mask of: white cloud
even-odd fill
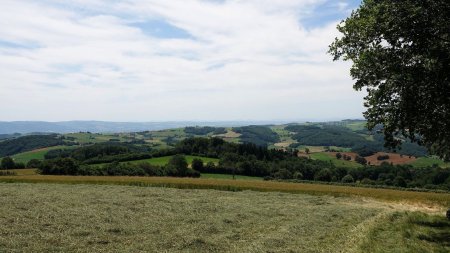
[[[272,1],[266,0],[195,1],[177,0],[166,1],[148,0],[106,1],[77,0],[67,4],[50,0],[37,3],[31,1],[6,1],[0,10],[0,94],[0,120],[64,120],[81,119],[149,121],[172,120],[295,119],[313,118],[317,119],[361,117],[363,94],[351,90],[352,81],[348,75],[349,64],[331,62],[331,57],[326,54],[328,45],[337,34],[335,27],[338,20],[310,29],[298,21],[325,1],[299,0]],[[153,36],[133,24],[148,21],[166,22],[185,31],[191,36],[183,38],[164,38]],[[338,5],[346,9],[345,1]]]

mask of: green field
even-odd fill
[[[65,146],[55,146],[53,147],[43,148],[41,149],[25,152],[14,155],[12,157],[15,161],[16,162],[21,162],[26,164],[29,161],[33,159],[37,159],[42,160],[44,159],[44,155],[50,150],[66,148],[71,148],[73,147]]]
[[[450,167],[450,163],[442,161],[442,160],[430,157],[418,157],[414,162],[410,163],[412,166],[417,167],[425,167],[432,166],[435,164],[443,168],[448,168]]]
[[[167,165],[172,156],[163,156],[165,157],[160,157],[147,159],[130,161],[129,163],[144,163],[142,162],[148,163],[154,165],[162,166]],[[191,164],[194,159],[201,159],[205,164],[209,162],[212,162],[216,164],[219,162],[219,159],[215,158],[211,158],[196,156],[187,155],[185,157],[188,164]]]
[[[220,179],[233,179],[233,176],[228,174],[216,174],[202,173],[201,176],[201,178]],[[235,175],[235,179],[238,180],[263,180],[263,178],[261,177],[253,177],[249,176]]]
[[[340,166],[345,167],[356,168],[360,168],[363,166],[353,161],[346,161],[342,159],[338,159],[326,153],[313,153],[309,156],[313,159],[325,161],[331,161],[334,165],[338,167]]]
[[[443,218],[430,214],[410,212],[411,207],[388,204],[355,198],[267,192],[228,192],[213,190],[188,190],[126,186],[29,184],[0,183],[0,200],[2,204],[0,211],[0,252],[370,252],[448,252],[450,248],[445,239],[450,223]],[[403,231],[404,227],[412,228],[411,232]]]

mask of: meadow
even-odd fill
[[[381,202],[359,198],[248,191],[236,192],[224,191],[102,185],[32,184],[0,183],[0,200],[2,204],[0,211],[0,252],[280,252],[449,252],[450,246],[443,239],[450,223],[433,211],[426,213],[413,212],[410,206],[387,204]],[[397,231],[405,227],[416,230],[410,233]]]
[[[20,153],[12,156],[15,162],[27,163],[28,162],[33,159],[44,160],[44,157],[47,152],[51,150],[60,149],[67,149],[76,148],[72,146],[54,146],[52,147],[43,148],[25,152]]]
[[[130,161],[130,163],[134,163],[134,164],[143,162],[148,163],[153,165],[162,166],[167,165],[172,156],[162,156],[164,157],[151,158],[147,159]],[[205,164],[209,162],[211,162],[215,164],[218,164],[219,160],[220,159],[197,156],[187,155],[185,157],[188,164],[192,164],[193,159],[201,159],[204,163]]]
[[[308,155],[310,158],[323,161],[328,161],[332,162],[335,166],[340,167],[356,168],[360,168],[363,167],[362,165],[354,161],[348,161],[341,159],[337,159],[334,154],[326,152],[322,153],[312,153]]]
[[[17,175],[0,177],[0,182],[19,183],[41,183],[64,184],[92,184],[115,185],[122,185],[150,187],[162,187],[184,189],[211,189],[229,191],[239,191],[250,190],[264,192],[278,192],[295,193],[317,195],[329,195],[337,197],[348,196],[370,198],[382,201],[415,205],[427,206],[431,208],[444,208],[450,206],[450,194],[445,192],[424,192],[393,189],[375,188],[335,185],[329,184],[297,183],[281,181],[270,181],[256,180],[252,177],[242,178],[239,180],[226,179],[224,175],[213,176],[210,174],[203,178],[154,177],[114,176],[71,176],[43,175],[35,174],[35,170],[15,170]]]

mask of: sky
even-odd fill
[[[328,46],[338,34],[335,26],[359,6],[360,0],[122,0],[75,0],[71,1],[49,0],[2,0],[0,18],[0,121],[34,120],[51,121],[82,120],[127,121],[213,121],[246,120],[287,120],[293,121],[362,118],[364,92],[352,90],[353,81],[349,74],[350,62],[333,62],[331,55],[327,54]]]

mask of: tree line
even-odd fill
[[[84,163],[83,160],[78,160],[73,157],[61,157],[44,161],[39,167],[43,174],[99,175],[163,176],[187,176],[196,177],[203,173],[216,173],[263,177],[268,180],[299,180],[352,183],[358,182],[362,184],[416,188],[425,188],[450,190],[450,170],[437,167],[417,168],[407,165],[393,165],[385,163],[379,166],[365,166],[358,168],[337,167],[332,162],[316,160],[303,157],[297,157],[295,153],[281,150],[275,150],[249,143],[240,144],[227,142],[219,138],[188,138],[177,143],[173,149],[154,151],[152,157],[172,155],[172,159],[167,166],[156,166],[143,163],[137,164],[113,162],[102,166]],[[204,162],[196,158],[189,169],[182,155],[192,155],[219,158],[218,164]],[[117,156],[122,157],[121,149],[108,149],[117,151]],[[115,157],[108,152],[107,157]],[[90,161],[90,156],[82,156]],[[179,162],[172,161],[174,159]]]

